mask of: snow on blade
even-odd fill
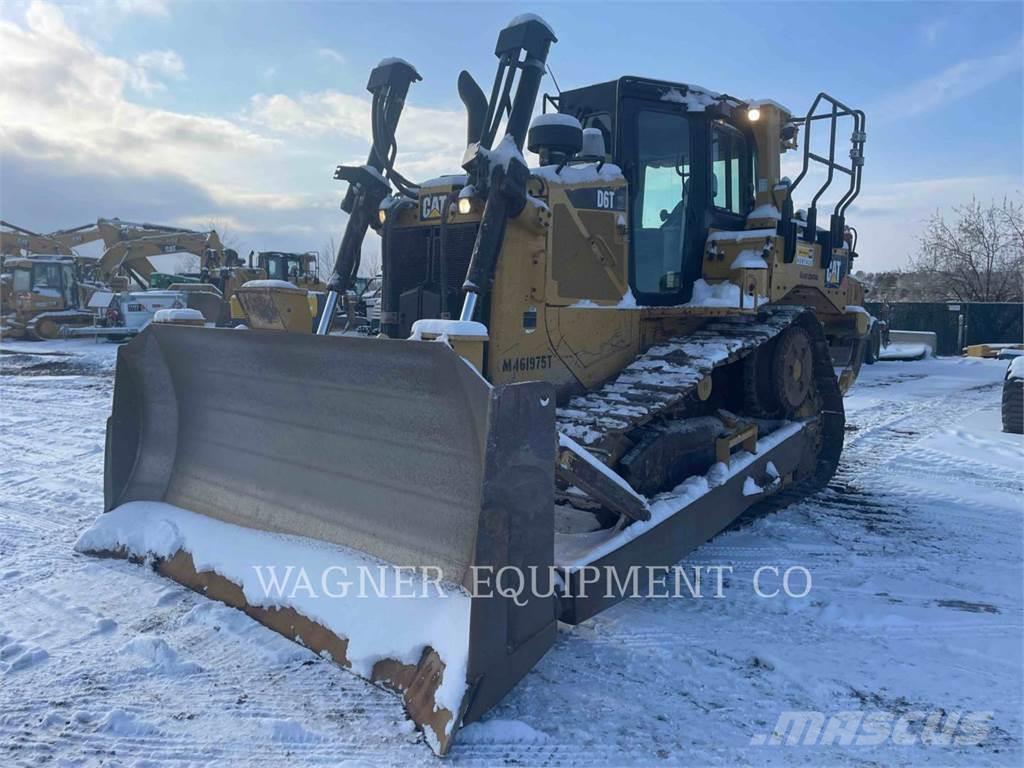
[[[421,580],[408,569],[399,576],[394,567],[340,546],[296,536],[271,533],[230,524],[161,502],[130,502],[100,516],[75,544],[77,552],[125,551],[130,557],[168,559],[181,549],[191,554],[197,571],[211,571],[240,586],[249,604],[266,608],[291,608],[348,640],[347,656],[353,672],[369,680],[375,663],[386,658],[415,666],[427,646],[434,649],[446,666],[434,703],[457,715],[466,687],[471,597],[456,586]],[[349,593],[360,587],[360,577],[367,580],[358,596]],[[308,583],[301,579],[301,571],[308,575]],[[163,658],[158,648],[153,658]]]

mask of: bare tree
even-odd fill
[[[372,252],[368,253],[364,250],[362,254],[359,272],[361,276],[372,277],[378,275],[381,271],[381,257],[380,252],[376,250]]]
[[[318,252],[317,265],[320,277],[325,283],[328,280],[333,271],[337,252],[337,248],[335,239],[332,235],[328,241]]]
[[[183,274],[200,272],[201,264],[201,260],[199,256],[194,254],[181,252],[182,253],[175,254],[176,258],[172,271],[176,274]]]
[[[1024,203],[1008,199],[984,206],[973,198],[970,203],[952,208],[955,221],[947,222],[944,216],[937,213],[928,220],[920,241],[919,253],[910,260],[913,269],[935,278],[934,282],[946,299],[970,302],[1002,302],[1021,301],[1024,296],[1022,277],[1024,270]]]

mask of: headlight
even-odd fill
[[[761,115],[759,107],[752,107],[748,109],[747,114],[748,119],[752,122],[758,121]]]
[[[472,211],[472,199],[468,198],[459,198],[457,205],[458,213],[462,215],[469,215]]]
[[[379,222],[382,225],[386,223],[387,215],[387,211],[384,209],[380,209],[378,213]]]

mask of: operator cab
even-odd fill
[[[316,254],[308,253],[303,254],[265,251],[258,254],[259,266],[266,271],[268,279],[274,279],[294,282],[300,279],[309,278],[315,281],[319,278],[316,274]]]
[[[76,301],[76,281],[74,263],[71,258],[58,256],[46,257],[35,256],[7,260],[4,267],[13,270],[12,293],[24,295],[33,294],[52,299],[62,299],[67,307],[75,306]]]
[[[605,140],[606,159],[620,166],[628,182],[630,194],[630,285],[638,302],[643,305],[675,305],[690,301],[694,282],[701,276],[704,245],[709,228],[741,230],[754,206],[757,159],[756,141],[741,101],[694,86],[625,76],[619,80],[562,92],[556,101],[560,112],[577,117],[583,128],[598,128]]]

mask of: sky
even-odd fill
[[[345,218],[339,207],[345,186],[332,178],[337,163],[365,163],[370,133],[367,76],[379,59],[397,55],[414,63],[425,80],[413,86],[400,124],[398,169],[415,180],[457,170],[464,147],[465,116],[454,85],[460,69],[467,68],[488,91],[497,64],[492,52],[499,29],[520,12],[539,12],[560,36],[549,57],[551,70],[563,90],[632,74],[690,83],[744,98],[771,98],[801,115],[822,89],[867,113],[867,138],[863,191],[847,215],[860,234],[858,269],[876,271],[904,266],[926,218],[976,197],[983,201],[1024,196],[1024,3],[1008,3],[499,3],[217,2],[210,0],[98,0],[62,3],[4,0],[0,16],[0,218],[31,229],[47,231],[110,217],[206,229],[213,225],[237,250],[317,250],[340,240]],[[791,151],[782,167],[794,177],[800,161]],[[366,248],[375,252],[378,238],[370,234]],[[555,92],[551,77],[545,77],[542,90]]]

